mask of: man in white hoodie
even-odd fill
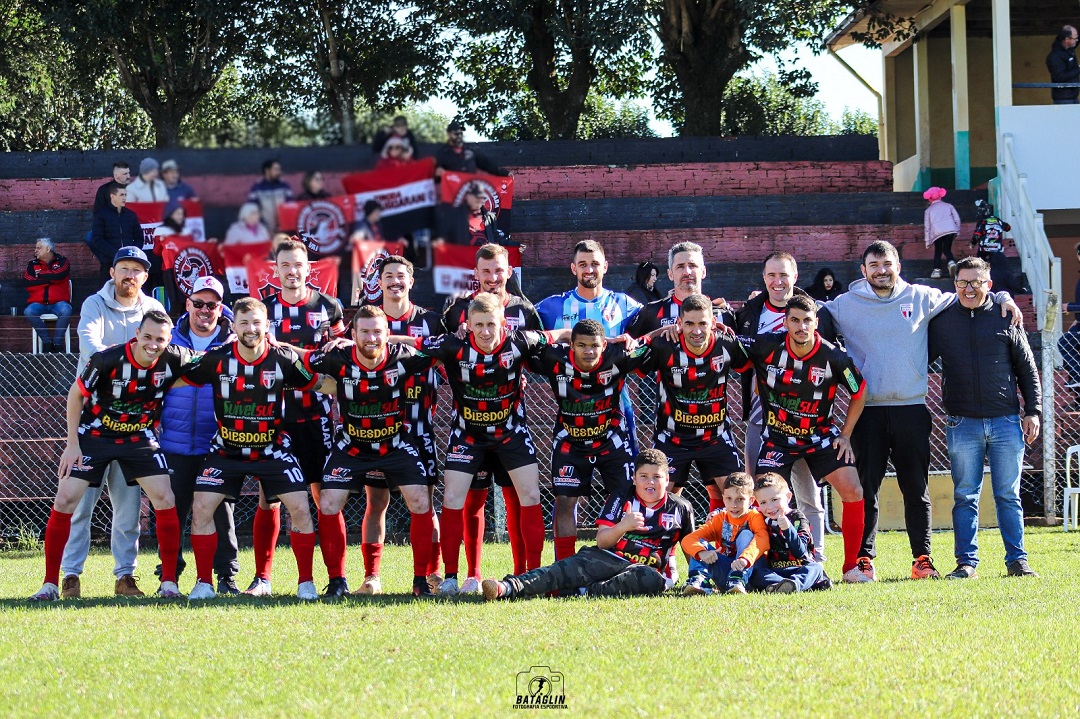
[[[141,289],[147,280],[150,263],[142,249],[134,246],[124,246],[116,253],[110,273],[111,279],[96,293],[85,300],[80,310],[79,335],[80,355],[76,376],[82,372],[91,355],[114,345],[129,341],[148,310],[165,311],[158,301],[142,293]],[[138,485],[128,486],[117,465],[113,463],[106,472],[105,479],[112,508],[111,548],[114,559],[115,594],[125,596],[142,596],[134,578],[140,533],[141,491]],[[62,583],[61,590],[63,598],[77,598],[81,596],[80,578],[90,547],[90,519],[101,493],[99,487],[87,490],[71,518],[71,530],[61,564]]]

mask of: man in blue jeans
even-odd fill
[[[28,292],[28,304],[24,311],[24,315],[41,340],[44,352],[60,352],[64,347],[64,340],[72,312],[70,280],[70,266],[67,258],[56,252],[53,241],[49,238],[39,238],[35,245],[35,259],[29,262],[23,278]],[[54,334],[50,335],[40,315],[53,313],[57,318]]]
[[[999,527],[1005,547],[1005,560],[1008,576],[1038,576],[1029,567],[1023,541],[1024,524],[1019,489],[1025,443],[1032,443],[1039,434],[1041,410],[1041,390],[1035,362],[1023,328],[1010,326],[989,297],[991,286],[989,263],[977,258],[965,258],[958,263],[955,284],[959,300],[929,323],[929,359],[942,358],[943,400],[946,411],[946,436],[954,487],[953,518],[957,566],[947,579],[976,578],[978,513],[984,463],[988,459]],[[1024,415],[1021,420],[1017,388],[1024,399]]]

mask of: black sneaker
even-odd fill
[[[431,598],[435,597],[427,580],[426,577],[414,577],[414,581],[412,591],[412,596],[419,598]]]
[[[217,585],[217,593],[220,595],[239,595],[240,591],[233,577],[219,577]]]
[[[833,586],[833,582],[823,570],[822,574],[822,578],[810,587],[808,591],[825,591],[831,589]]]
[[[1011,577],[1025,576],[1038,577],[1039,575],[1034,571],[1030,567],[1025,559],[1021,559],[1009,563],[1007,566],[1007,574]]]
[[[778,582],[767,586],[764,591],[768,593],[780,593],[784,594],[789,593],[794,593],[798,591],[798,586],[795,581],[786,578]]]
[[[978,576],[975,567],[965,564],[958,564],[956,568],[951,572],[945,575],[945,579],[976,579]]]
[[[321,598],[325,600],[333,600],[342,598],[351,595],[345,577],[337,577],[330,579],[328,584],[324,590]]]

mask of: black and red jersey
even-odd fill
[[[617,524],[626,512],[640,512],[644,517],[645,528],[626,532],[614,546],[606,550],[631,562],[652,567],[663,573],[668,557],[674,547],[678,546],[682,538],[694,531],[693,511],[689,502],[678,495],[667,493],[663,502],[654,507],[650,507],[640,501],[632,489],[625,493],[614,494],[608,497],[596,521],[597,527],[611,527]]]
[[[687,349],[684,338],[680,337],[677,344],[659,336],[651,342],[652,354],[640,371],[645,375],[659,374],[658,409],[656,423],[656,441],[687,449],[695,449],[711,444],[719,439],[734,446],[728,425],[726,389],[730,371],[746,371],[751,365],[745,349],[731,336],[714,334],[710,343],[700,356]]]
[[[317,383],[296,351],[288,347],[267,343],[262,355],[250,363],[238,353],[237,339],[210,350],[197,362],[184,370],[183,376],[191,385],[213,385],[215,414],[219,429],[213,440],[211,450],[248,460],[271,456],[281,448],[280,426],[282,422],[284,397],[291,390],[309,390]]]
[[[769,549],[765,554],[770,568],[786,568],[806,565],[813,561],[814,545],[810,525],[804,514],[799,509],[792,509],[785,515],[790,525],[785,531],[780,529],[776,520],[765,518],[765,523],[769,536]]]
[[[509,331],[539,330],[543,329],[539,316],[534,307],[527,299],[511,294],[508,301],[504,306],[504,314],[506,326]],[[442,318],[443,327],[447,333],[455,333],[458,329],[467,319],[468,307],[474,297],[460,297],[452,301],[445,309]]]
[[[316,290],[308,288],[309,292],[306,300],[297,304],[290,304],[284,301],[280,294],[274,294],[263,300],[268,312],[269,334],[279,342],[308,350],[317,349],[332,337],[342,337],[346,332],[341,305],[337,299]],[[312,392],[290,392],[285,398],[285,421],[289,423],[308,421],[331,415],[331,395]]]
[[[613,342],[608,344],[596,368],[586,371],[574,365],[572,348],[567,344],[550,345],[529,362],[529,368],[547,379],[552,389],[557,407],[553,436],[556,452],[567,452],[573,447],[592,453],[602,453],[615,449],[630,448],[630,440],[625,427],[621,399],[626,377],[647,361],[651,350],[643,344],[628,351],[625,344]]]
[[[437,367],[432,366],[427,371],[411,375],[406,390],[407,421],[413,433],[418,436],[432,431],[432,421],[435,411],[440,373]],[[441,334],[443,330],[441,317],[436,313],[414,305],[410,305],[410,310],[401,317],[392,317],[387,314],[390,335],[400,335],[420,339]]]
[[[522,394],[522,372],[526,360],[539,354],[549,343],[549,336],[544,332],[527,331],[507,333],[490,354],[477,349],[471,334],[463,340],[450,333],[417,340],[415,345],[421,353],[437,359],[443,363],[452,393],[454,414],[451,424],[462,433],[465,441],[487,443],[500,440],[513,431],[528,431]]]
[[[342,425],[336,441],[336,447],[352,456],[381,457],[401,446],[406,419],[407,402],[406,394],[414,376],[425,374],[434,364],[434,358],[421,355],[411,347],[395,344],[389,346],[383,359],[374,369],[369,369],[361,365],[355,345],[325,353],[318,349],[303,359],[309,372],[321,372],[335,378]]]
[[[649,303],[642,307],[627,330],[632,337],[639,338],[660,328],[676,324],[680,315],[681,307],[681,302],[673,293],[666,297]],[[729,327],[735,327],[735,317],[729,312],[718,312],[714,310],[714,316],[723,324]]]
[[[832,447],[841,427],[833,421],[832,415],[837,389],[842,386],[856,399],[865,391],[865,381],[851,357],[841,348],[823,339],[815,332],[813,349],[804,357],[797,357],[792,350],[789,336],[785,333],[739,339],[749,346],[748,353],[754,364],[764,419],[762,437],[764,443],[795,455],[808,454]]]
[[[134,356],[135,339],[93,354],[76,382],[80,391],[89,401],[85,403],[80,418],[78,434],[121,444],[144,442],[154,440],[153,426],[158,421],[164,396],[185,366],[192,363],[197,355],[190,350],[169,344],[150,366],[139,365]]]

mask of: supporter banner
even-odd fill
[[[379,202],[382,207],[382,232],[385,237],[394,238],[410,235],[415,231],[432,227],[434,220],[433,209],[438,199],[433,178],[435,166],[434,158],[423,158],[402,166],[346,175],[342,180],[345,190],[353,196],[356,218],[361,218],[364,204],[371,199]]]
[[[514,186],[513,177],[503,177],[480,173],[445,172],[442,176],[440,202],[460,206],[464,201],[464,195],[470,184],[479,184],[486,194],[485,208],[496,215],[498,228],[508,235],[511,229],[511,215]]]
[[[470,294],[478,289],[479,285],[475,278],[474,269],[476,265],[476,247],[444,243],[432,248],[433,256],[433,277],[435,292],[439,294],[458,296]],[[507,247],[510,266],[520,279],[521,256],[519,247]]]
[[[343,249],[347,241],[351,226],[354,221],[354,202],[352,196],[346,195],[316,200],[299,202],[286,202],[278,206],[278,226],[281,231],[300,234],[309,238],[307,246],[319,256],[334,255]]]
[[[353,244],[352,262],[353,294],[348,305],[367,304],[380,305],[382,300],[382,293],[379,283],[379,276],[383,262],[389,255],[401,255],[406,248],[403,242],[366,241]]]
[[[240,295],[249,295],[249,285],[247,271],[248,257],[260,260],[269,259],[271,242],[260,243],[221,245],[220,249],[225,269],[226,285],[230,293]]]
[[[143,231],[144,237],[143,248],[146,253],[153,252],[155,245],[154,232],[162,223],[166,202],[141,203],[129,202],[126,207],[136,213]],[[185,208],[186,216],[183,234],[191,237],[195,240],[200,242],[205,240],[205,227],[201,202],[197,200],[183,200],[179,202]]]
[[[275,274],[275,265],[272,260],[261,259],[253,255],[247,260],[246,273],[249,283],[249,295],[262,300],[280,291],[281,285]],[[307,286],[336,298],[340,257],[329,257],[311,262]]]
[[[185,234],[158,238],[158,249],[162,257],[163,269],[172,271],[174,282],[179,293],[185,297],[191,294],[194,284],[199,278],[207,276],[223,277],[224,269],[222,258],[216,243],[200,242]]]

